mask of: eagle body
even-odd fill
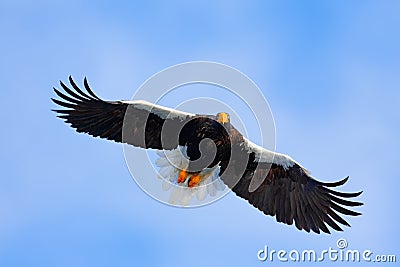
[[[168,183],[163,183],[163,189],[176,185],[171,195],[171,202],[175,202],[178,195],[183,192],[196,195],[200,201],[206,194],[215,195],[215,191],[222,190],[226,186],[236,194],[267,215],[275,216],[277,221],[290,225],[294,224],[298,230],[330,233],[328,226],[338,231],[343,231],[339,224],[350,226],[340,215],[356,216],[361,214],[348,208],[362,205],[362,203],[348,199],[359,196],[362,192],[348,193],[338,191],[333,188],[346,184],[348,178],[335,182],[322,182],[313,178],[310,172],[289,156],[268,150],[253,143],[242,135],[230,122],[228,114],[223,112],[213,115],[192,114],[161,106],[141,100],[129,101],[105,101],[94,94],[85,77],[84,82],[85,92],[78,87],[70,76],[69,79],[72,89],[60,82],[64,92],[54,88],[55,93],[62,99],[51,99],[64,109],[53,110],[63,119],[79,132],[145,149],[156,149],[160,158],[155,163],[160,169],[159,175],[164,177]]]

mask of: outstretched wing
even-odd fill
[[[333,189],[346,183],[349,177],[337,182],[327,183],[318,181],[311,177],[309,172],[288,156],[272,152],[254,144],[243,137],[241,144],[237,144],[245,147],[245,151],[249,154],[249,160],[247,164],[246,169],[242,177],[232,189],[237,195],[249,201],[252,205],[268,215],[275,216],[277,221],[290,225],[294,222],[299,231],[303,229],[308,232],[311,230],[318,234],[321,230],[326,233],[330,233],[327,225],[338,231],[343,231],[339,224],[350,226],[339,214],[355,216],[362,214],[345,208],[346,207],[360,206],[363,203],[347,200],[351,198],[359,196],[362,192],[352,193],[346,193],[337,191]],[[254,179],[260,181],[255,189],[252,185]]]
[[[58,112],[58,117],[63,119],[79,132],[87,133],[95,137],[99,137],[114,141],[127,143],[138,147],[158,149],[175,149],[178,145],[178,139],[179,129],[189,120],[196,115],[167,108],[144,101],[105,101],[96,96],[90,88],[86,78],[84,80],[84,86],[87,92],[82,91],[75,83],[70,75],[69,79],[72,89],[68,88],[65,84],[60,81],[60,85],[66,93],[64,93],[54,88],[55,93],[63,100],[51,99],[57,104],[67,109],[58,109],[53,111]],[[162,130],[164,125],[168,125],[169,132],[162,136]]]

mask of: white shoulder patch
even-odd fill
[[[192,117],[196,115],[196,114],[185,112],[180,111],[170,108],[154,104],[144,100],[136,100],[132,101],[120,101],[123,103],[130,104],[128,105],[133,105],[134,107],[135,108],[148,111],[153,113],[159,116],[163,119],[170,118],[181,118]]]
[[[283,154],[274,152],[262,147],[257,145],[245,138],[244,145],[248,150],[255,153],[255,159],[260,162],[273,163],[283,166],[285,170],[295,165],[297,162],[293,160],[290,156]]]

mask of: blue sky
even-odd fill
[[[136,3],[132,2],[48,1],[0,1],[1,59],[0,63],[2,111],[0,117],[2,124],[0,153],[2,170],[0,181],[0,266],[187,266],[260,266],[272,263],[258,261],[255,253],[266,245],[273,249],[325,249],[335,246],[337,238],[346,238],[351,249],[369,249],[379,254],[400,254],[396,233],[399,219],[398,206],[398,172],[400,81],[400,3],[396,1],[240,1],[233,3],[226,1],[179,1]],[[365,190],[360,198],[365,204],[360,210],[363,216],[348,219],[352,227],[331,235],[316,235],[298,231],[294,227],[276,223],[274,218],[265,216],[232,194],[209,206],[195,209],[179,209],[160,204],[143,193],[132,179],[125,164],[121,145],[79,134],[57,119],[50,109],[54,108],[52,88],[71,74],[79,82],[85,75],[98,95],[107,99],[129,99],[140,85],[153,74],[172,65],[193,60],[210,60],[233,66],[249,76],[262,90],[271,107],[276,122],[277,150],[290,155],[312,171],[314,177],[328,182],[351,175],[343,191]]]

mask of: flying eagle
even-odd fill
[[[184,186],[188,189],[195,189],[212,173],[217,174],[222,182],[238,195],[267,215],[275,216],[277,221],[290,225],[294,224],[300,230],[330,233],[327,225],[338,231],[343,231],[339,224],[350,226],[339,214],[355,216],[362,214],[344,207],[359,206],[363,203],[347,200],[358,196],[363,192],[347,193],[332,189],[346,183],[348,178],[335,182],[322,182],[313,178],[307,170],[289,156],[271,151],[254,144],[244,137],[230,122],[229,114],[222,112],[215,115],[203,115],[188,113],[160,106],[144,101],[105,101],[95,95],[89,86],[86,77],[84,81],[85,92],[79,88],[70,76],[69,79],[72,89],[68,88],[61,80],[60,84],[64,93],[54,88],[55,93],[64,100],[51,99],[65,109],[53,110],[63,119],[79,132],[83,132],[98,137],[147,149],[161,150],[168,152],[180,150],[189,161],[182,170],[175,167],[176,177],[175,183]],[[161,165],[169,165],[168,161],[164,160]]]

